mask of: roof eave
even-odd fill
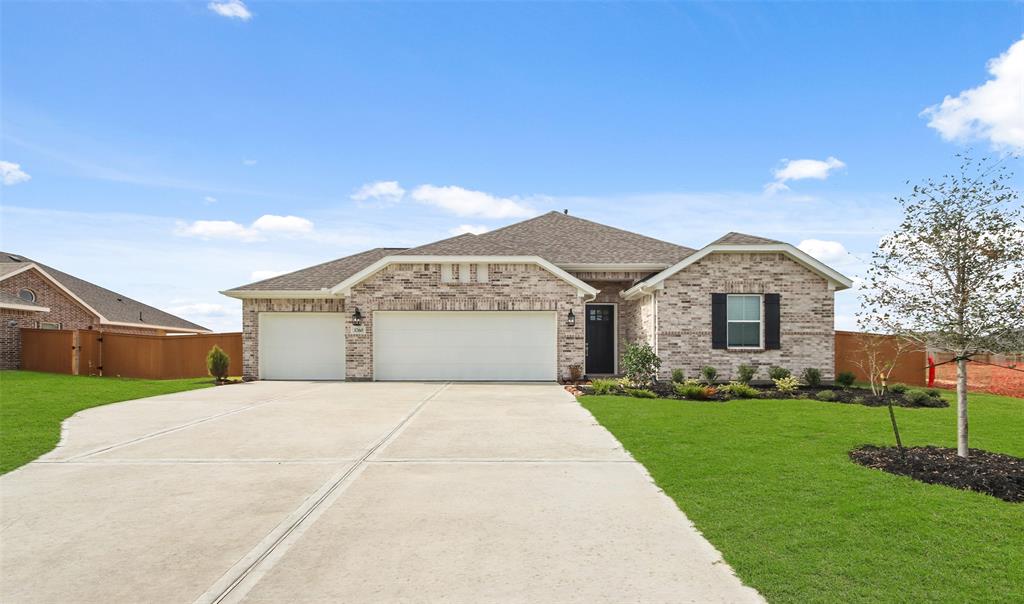
[[[4,309],[34,312],[50,312],[50,307],[28,304],[21,304],[0,302],[0,308]]]
[[[223,290],[219,292],[220,294],[237,299],[243,300],[248,299],[291,299],[295,298],[308,299],[335,298],[339,295],[331,293],[329,289],[313,290],[243,290],[235,289],[233,290]]]

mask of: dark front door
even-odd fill
[[[586,306],[586,374],[611,374],[615,372],[614,351],[615,342],[614,306],[610,304],[594,304]]]

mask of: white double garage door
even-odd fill
[[[404,312],[378,311],[373,314],[373,378],[377,380],[550,381],[556,380],[557,334],[556,312],[551,311],[514,311],[500,312],[478,311]],[[290,313],[261,313],[258,318],[260,378],[275,380],[345,380],[347,314],[294,312]]]

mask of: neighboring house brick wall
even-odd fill
[[[5,309],[1,309],[0,314],[0,350],[0,369],[16,369],[20,367],[21,342],[20,333],[21,327],[30,322],[34,325],[35,318],[43,313]]]
[[[341,298],[331,298],[327,299],[244,299],[242,306],[243,330],[243,378],[248,379],[259,379],[259,352],[258,348],[259,334],[259,313],[264,312],[345,312],[345,300]]]
[[[347,379],[366,380],[373,378],[373,312],[377,310],[408,311],[557,311],[557,376],[562,377],[569,375],[569,365],[584,363],[584,321],[579,321],[571,328],[565,325],[565,318],[571,308],[577,317],[583,317],[583,303],[575,288],[542,268],[526,264],[491,264],[488,268],[488,283],[475,283],[475,265],[472,269],[473,281],[469,283],[441,283],[439,264],[398,264],[391,265],[354,287],[348,303],[351,308],[359,308],[363,315],[367,333],[360,335],[347,333]]]
[[[713,253],[664,281],[664,289],[658,292],[656,313],[658,326],[657,351],[663,362],[660,375],[667,378],[675,368],[680,368],[693,378],[704,364],[714,366],[723,378],[735,376],[737,366],[745,362],[760,368],[756,379],[767,379],[767,367],[774,365],[785,367],[797,375],[807,367],[820,368],[825,379],[834,379],[834,292],[824,278],[810,271],[783,254],[771,253]],[[711,293],[781,293],[781,350],[740,351],[716,350],[711,348]]]

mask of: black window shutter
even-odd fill
[[[780,328],[780,294],[764,294],[765,332],[765,349],[781,349]]]
[[[721,293],[712,293],[712,349],[727,349],[727,294]]]

